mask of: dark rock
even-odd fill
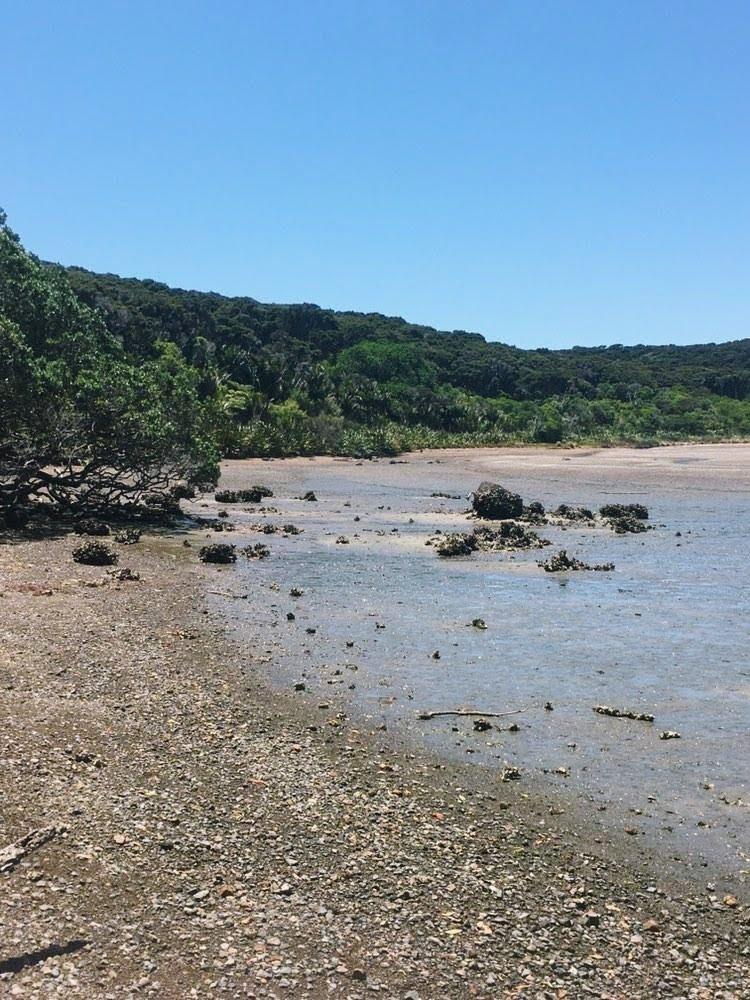
[[[72,553],[73,560],[82,564],[99,566],[112,565],[116,564],[120,556],[110,548],[105,543],[97,541],[91,541],[83,544],[75,548]]]
[[[643,520],[633,515],[623,515],[618,517],[609,517],[605,518],[606,523],[618,534],[631,533],[639,533],[647,531],[648,527]]]
[[[523,500],[519,495],[510,491],[498,484],[487,481],[483,481],[474,493],[472,503],[473,509],[477,516],[492,520],[500,520],[520,517],[523,512]]]
[[[246,489],[236,490],[220,490],[215,493],[214,498],[218,503],[260,503],[264,498],[273,496],[273,492],[270,488],[263,486],[257,485]]]
[[[180,482],[173,485],[170,489],[171,496],[176,500],[182,500],[180,499],[190,500],[196,497],[196,491],[195,487],[185,482]]]
[[[115,580],[120,582],[133,581],[140,581],[140,574],[126,567],[108,571],[109,575]]]
[[[142,501],[143,505],[152,512],[162,516],[167,515],[180,514],[179,502],[168,492],[151,491],[143,495]]]
[[[580,506],[574,506],[566,504],[561,504],[552,512],[553,515],[567,520],[576,521],[593,521],[594,517],[593,511],[587,508]]]
[[[312,491],[307,491],[302,495],[300,499],[304,501],[313,502],[317,502],[317,498],[316,494]]]
[[[216,543],[204,546],[200,550],[199,557],[202,562],[224,564],[232,563],[236,561],[235,546],[224,543]]]
[[[80,520],[74,530],[78,535],[99,536],[108,536],[110,533],[110,528],[105,522],[92,518]]]
[[[455,533],[444,536],[436,545],[436,551],[439,556],[445,557],[469,556],[479,547],[477,538],[474,534],[464,533]]]
[[[262,543],[256,543],[253,545],[249,544],[241,550],[244,556],[249,559],[264,559],[270,557],[270,549]]]
[[[608,504],[601,507],[599,513],[604,518],[612,518],[633,517],[642,520],[647,520],[649,517],[647,506],[636,503],[632,504]]]

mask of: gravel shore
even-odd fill
[[[561,829],[548,805],[511,783],[387,744],[385,733],[357,731],[342,713],[268,691],[253,669],[255,651],[232,641],[209,611],[204,595],[217,570],[197,563],[197,538],[176,532],[151,535],[121,552],[120,563],[140,573],[140,581],[116,582],[104,570],[72,563],[73,536],[0,545],[0,699],[3,716],[0,839],[0,996],[315,997],[461,998],[465,997],[750,998],[750,926],[744,902],[704,885],[666,884],[643,863],[589,844],[585,831]],[[36,829],[44,843],[6,850]]]

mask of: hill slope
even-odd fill
[[[415,444],[486,443],[510,440],[631,440],[750,435],[750,339],[721,344],[524,350],[461,331],[442,332],[394,317],[327,310],[314,305],[268,305],[251,298],[174,289],[154,281],[127,279],[70,268],[65,271],[79,299],[96,309],[130,354],[150,358],[164,340],[173,341],[201,375],[204,394],[217,395],[225,421],[222,432],[224,449],[233,454],[392,450]]]

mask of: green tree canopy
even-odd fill
[[[217,457],[211,429],[210,404],[201,402],[197,390],[197,373],[186,364],[176,344],[155,342],[150,358],[132,358],[96,312],[77,299],[63,270],[46,267],[24,249],[0,212],[0,504],[0,512],[17,509],[28,501],[42,499],[64,505],[95,507],[140,499],[147,493],[167,489],[176,479],[214,480]]]

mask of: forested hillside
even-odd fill
[[[394,452],[406,447],[460,443],[477,444],[510,441],[650,441],[750,435],[750,340],[693,346],[575,348],[561,351],[519,349],[462,331],[443,332],[384,315],[329,311],[314,305],[267,305],[250,298],[174,289],[153,281],[130,280],[69,267],[66,273],[80,301],[96,310],[130,357],[157,358],[166,340],[176,344],[196,374],[202,395],[218,402],[218,431],[224,452],[231,455],[312,453],[318,451],[351,453]]]

